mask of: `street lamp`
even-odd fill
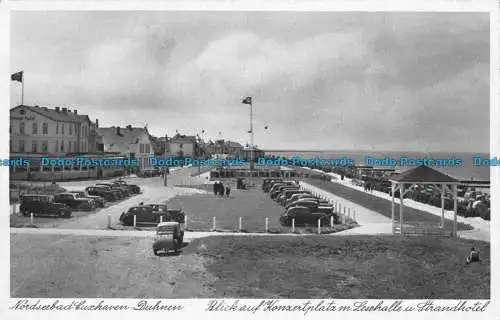
[[[254,166],[254,142],[253,123],[253,106],[252,97],[249,96],[245,98],[242,101],[243,104],[248,104],[250,107],[250,128],[249,132],[251,136],[251,144],[250,149],[251,147],[250,154],[250,170],[253,170]]]

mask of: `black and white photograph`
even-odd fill
[[[9,173],[10,251],[10,298],[48,299],[295,299],[490,300],[491,187],[490,169],[500,163],[490,149],[491,14],[487,12],[335,11],[108,11],[20,10],[10,13],[10,54],[9,157],[1,162]],[[484,311],[488,304],[471,304],[471,311]],[[226,308],[223,300],[216,300],[209,308]],[[434,311],[431,303],[418,311]]]

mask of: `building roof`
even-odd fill
[[[78,123],[87,122],[91,122],[87,115],[83,115],[75,114],[74,111],[68,110],[65,112],[62,108],[58,111],[55,109],[51,109],[47,107],[46,107],[20,105],[11,109],[10,108],[10,112],[20,109],[26,109],[39,114],[50,119],[54,121],[67,122],[80,122]]]
[[[243,148],[243,144],[242,146],[240,143],[232,141],[227,141],[227,145],[232,148]]]
[[[191,142],[195,143],[197,141],[197,137],[195,136],[188,136],[178,134],[168,140],[172,141],[170,142],[182,143]]]
[[[146,135],[150,138],[147,128],[143,127],[141,128],[127,127],[112,127],[108,128],[97,128],[98,132],[102,137],[103,144],[108,147],[109,151],[116,152],[127,153],[131,151],[130,148],[131,145],[138,144],[141,136]],[[118,128],[119,128],[120,134],[118,136]]]
[[[459,182],[457,179],[426,166],[420,166],[401,173],[391,178],[392,181],[408,183],[421,183],[425,182],[432,183],[454,183]]]

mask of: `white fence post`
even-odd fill
[[[213,220],[213,231],[217,230],[216,229],[216,218],[214,215]]]
[[[133,222],[134,229],[136,227],[137,219],[136,220],[136,215],[134,215]]]
[[[333,229],[334,223],[334,217],[333,214],[330,218],[330,224]]]
[[[292,218],[292,233],[296,232],[295,231],[295,220],[296,219]]]
[[[242,217],[239,217],[239,231],[243,230],[242,229]]]
[[[266,217],[265,220],[265,231],[267,234],[268,230],[268,217]]]
[[[30,224],[33,225],[34,223],[34,214],[32,213],[30,213]]]
[[[112,214],[108,213],[108,228],[111,228],[111,215]]]
[[[321,219],[318,219],[318,234],[321,234]]]

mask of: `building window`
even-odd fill
[[[35,153],[38,151],[37,148],[37,143],[38,142],[34,141],[32,143],[32,152]]]
[[[42,133],[43,135],[47,135],[48,133],[48,123],[43,123],[42,126]]]
[[[148,153],[149,155],[150,151],[150,145],[148,145],[150,144],[146,145],[146,153]]]
[[[64,141],[61,141],[61,145],[59,146],[61,146],[61,150],[59,151],[64,152]],[[64,126],[63,124],[62,126]]]
[[[42,144],[41,148],[43,149],[41,151],[45,153],[48,152],[48,141],[43,141]]]
[[[59,151],[59,142],[57,139],[55,142],[55,146],[54,151],[57,152]]]
[[[20,124],[20,129],[19,133],[21,134],[25,134],[25,124],[26,123],[22,122]]]
[[[64,135],[65,133],[65,131],[64,124],[61,124],[61,134]]]
[[[59,123],[57,123],[56,126],[56,135],[60,134],[59,133]]]
[[[25,147],[24,140],[19,140],[19,143],[18,148],[19,152],[25,152]]]
[[[32,125],[32,134],[37,134],[38,130],[37,124],[35,121]]]
[[[181,142],[179,146],[182,150],[183,147],[183,144]]]
[[[73,133],[73,124],[69,124],[69,135],[71,136]]]

